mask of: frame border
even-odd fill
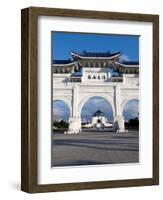
[[[121,187],[141,186],[158,185],[159,183],[159,15],[131,13],[110,12],[83,10],[78,10],[54,8],[32,7],[21,9],[21,190],[28,193],[49,192],[77,190],[90,189],[99,189]],[[52,184],[40,185],[37,182],[37,111],[37,18],[40,16],[59,16],[66,17],[85,18],[111,20],[123,20],[128,21],[149,22],[153,22],[153,177],[151,178],[108,181],[96,181],[92,182]]]

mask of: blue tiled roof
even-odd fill
[[[120,73],[116,72],[112,72],[112,77],[121,77],[122,75]]]
[[[86,57],[110,57],[121,53],[122,52],[110,53],[110,51],[104,52],[90,52],[84,51],[81,53],[73,52],[81,56]]]
[[[53,60],[53,64],[69,64],[73,62],[71,59],[67,59],[69,60]]]
[[[139,65],[139,62],[137,61],[121,61],[123,62],[119,62],[125,65]]]
[[[104,116],[104,113],[99,110],[97,110],[94,114],[93,116]]]
[[[80,70],[75,72],[70,76],[72,77],[82,77],[83,73],[82,75],[82,68],[80,68]]]

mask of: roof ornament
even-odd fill
[[[93,115],[94,117],[98,116],[96,117],[104,116],[104,114],[101,110],[97,110]]]

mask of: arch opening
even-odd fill
[[[138,129],[139,127],[139,100],[137,99],[131,99],[126,102],[125,103],[123,107],[123,114],[125,121],[125,128],[128,129]]]
[[[62,130],[67,130],[69,126],[70,110],[69,106],[62,100],[54,100],[52,104],[52,111],[53,127],[53,131]]]
[[[93,96],[95,97],[90,97],[84,104],[81,109],[80,115],[82,124],[82,129],[87,128],[96,128],[100,129],[111,128],[113,127],[113,110],[111,104],[105,98],[98,96]]]

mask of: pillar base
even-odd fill
[[[69,121],[69,129],[66,134],[77,134],[81,132],[81,118],[79,117],[72,117],[74,118],[70,118]]]
[[[122,116],[115,116],[114,121],[114,123],[113,130],[117,132],[125,132],[125,124],[124,117]]]

